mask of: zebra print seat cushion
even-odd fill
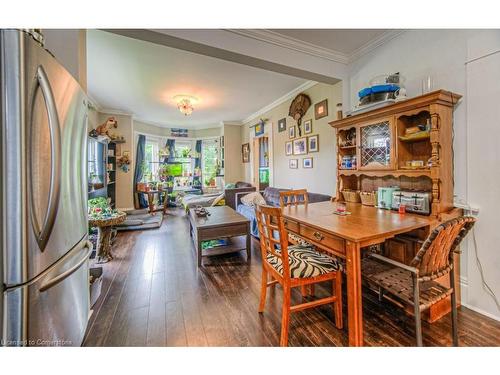
[[[306,278],[319,276],[331,272],[339,270],[339,266],[336,259],[318,252],[311,246],[300,245],[288,246],[288,251],[290,268],[291,278]],[[279,273],[283,274],[282,259],[270,253],[267,256],[267,260]]]

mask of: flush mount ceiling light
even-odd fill
[[[177,95],[172,99],[174,99],[180,112],[184,114],[186,116],[191,115],[194,110],[194,109],[193,105],[197,103],[198,99],[192,96],[188,95]]]

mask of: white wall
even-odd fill
[[[490,106],[483,106],[481,111],[489,111],[490,116],[483,117],[489,121],[468,121],[467,111],[471,111],[468,101],[473,94],[467,87],[472,85],[477,95],[480,91],[482,80],[489,80],[485,77],[468,75],[466,64],[471,54],[476,58],[486,55],[500,45],[500,31],[456,30],[412,30],[404,33],[349,65],[349,97],[343,99],[346,104],[349,100],[352,106],[357,102],[357,93],[370,79],[379,74],[399,72],[407,78],[406,85],[409,96],[421,95],[421,80],[430,74],[437,88],[442,88],[464,95],[454,114],[454,170],[455,194],[458,198],[481,206],[485,211],[484,215],[480,212],[479,221],[476,227],[478,244],[478,248],[486,279],[500,297],[500,280],[498,270],[500,266],[500,253],[497,248],[500,240],[498,229],[485,230],[489,223],[491,211],[497,216],[500,211],[500,201],[497,197],[500,190],[500,175],[498,171],[498,146],[500,134],[499,118],[493,112],[498,106],[496,98],[489,99]],[[471,241],[462,247],[463,253],[461,260],[462,302],[475,309],[500,319],[500,313],[483,287],[479,274]],[[489,139],[489,143],[482,143],[475,138],[468,143],[467,134]],[[496,83],[496,95],[498,95],[499,78],[497,74]],[[480,68],[474,68],[475,75],[480,72]],[[484,159],[489,159],[489,164],[485,164]],[[496,192],[492,197],[492,189]],[[475,105],[480,101],[474,101]]]

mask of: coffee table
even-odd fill
[[[246,249],[247,255],[247,259],[250,259],[250,221],[246,218],[228,206],[219,206],[215,207],[206,207],[211,216],[203,217],[198,217],[193,207],[189,211],[190,233],[197,251],[197,259],[198,267],[202,266],[202,257],[242,251]],[[202,241],[221,239],[228,238],[229,244],[202,250]]]

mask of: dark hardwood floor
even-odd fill
[[[208,258],[204,258],[204,266],[198,270],[186,218],[182,210],[171,210],[160,229],[119,233],[114,248],[115,259],[104,266],[105,276],[101,298],[94,307],[84,346],[277,346],[279,342],[282,297],[280,287],[268,292],[266,310],[262,315],[257,312],[260,288],[261,260],[258,240],[252,240],[252,259],[247,263],[245,252]],[[380,303],[373,294],[367,291],[364,295],[365,344],[369,346],[414,346],[414,320],[387,302]],[[324,306],[319,308],[291,314],[289,346],[347,346],[347,313],[344,305],[345,329],[335,329],[331,307]],[[500,346],[500,323],[461,306],[458,314],[460,346]],[[433,324],[423,323],[424,346],[451,346],[451,318],[447,316]],[[296,304],[301,298],[299,291],[295,291],[292,300]],[[326,290],[320,287],[316,289],[317,295],[326,294]]]

